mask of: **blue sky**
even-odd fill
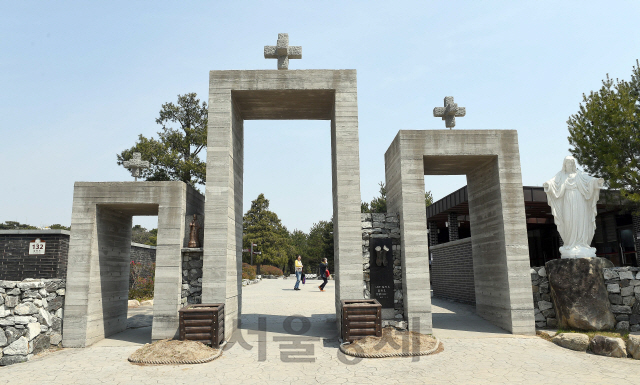
[[[303,46],[303,60],[291,60],[289,69],[356,69],[358,73],[358,101],[362,200],[368,201],[378,194],[378,182],[384,180],[384,153],[399,129],[445,129],[443,120],[431,116],[433,107],[442,106],[444,96],[451,95],[467,112],[454,129],[518,129],[524,185],[540,185],[558,171],[569,149],[566,119],[577,111],[583,94],[599,88],[604,76],[629,79],[635,60],[640,57],[640,1],[523,1],[513,2],[415,1],[316,1],[134,2],[128,1],[90,2],[0,1],[0,221],[15,220],[39,226],[55,223],[70,225],[74,181],[131,181],[128,171],[116,165],[116,154],[133,145],[139,133],[152,137],[161,127],[154,123],[163,102],[176,101],[177,95],[193,91],[206,102],[209,70],[246,69],[276,69],[276,61],[263,59],[263,45],[275,45],[278,32],[289,32],[290,44]],[[307,231],[314,222],[330,219],[332,213],[329,121],[248,121],[245,126],[245,211],[261,191],[271,202],[271,207],[291,231],[296,228]],[[436,200],[466,184],[464,176],[424,178]],[[138,223],[153,228],[155,219],[139,219]]]

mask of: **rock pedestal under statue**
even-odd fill
[[[591,258],[563,259],[552,260],[546,263],[546,270],[548,274],[551,294],[556,310],[559,328],[566,328],[586,330],[606,330],[614,328],[616,321],[611,309],[606,288],[603,277],[603,268],[613,267],[612,263],[607,259],[596,257]]]

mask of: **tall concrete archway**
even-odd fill
[[[385,154],[385,165],[388,212],[397,212],[400,216],[402,251],[404,310],[410,328],[431,333],[432,326],[428,255],[428,241],[424,195],[425,190],[424,175],[467,175],[472,249],[477,313],[494,324],[515,334],[535,334],[533,302],[529,268],[528,245],[517,134],[516,130],[417,130],[399,132]]]
[[[237,326],[236,320],[241,316],[242,293],[241,289],[244,144],[244,120],[331,120],[332,189],[333,201],[335,269],[336,277],[336,312],[339,312],[340,299],[362,298],[361,232],[360,221],[360,180],[356,70],[252,70],[248,71],[210,71],[207,163],[202,299],[203,303],[225,303],[225,331],[227,338]]]

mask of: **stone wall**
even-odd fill
[[[59,278],[66,279],[68,249],[69,247],[70,232],[65,230],[0,230],[0,280],[11,280],[18,281],[28,278]],[[30,242],[34,241],[37,237],[46,242],[44,255],[29,255]]]
[[[617,323],[615,328],[618,330],[635,332],[640,330],[640,268],[636,267],[616,267],[603,270],[605,283],[608,292],[612,310],[616,318]]]
[[[142,264],[149,265],[156,263],[156,247],[132,242],[131,245],[131,261]]]
[[[65,295],[65,281],[61,279],[28,279],[21,281],[0,281],[0,367],[16,363],[28,361],[33,355],[53,345],[58,346],[62,340],[62,328],[63,310]]]
[[[603,269],[603,276],[608,293],[612,311],[617,321],[616,330],[633,332],[640,331],[640,267],[614,267]],[[532,284],[535,312],[536,327],[541,328],[547,327],[552,328],[557,327],[556,312],[550,296],[548,278],[544,267],[533,267],[531,271]]]
[[[369,243],[372,238],[392,239],[392,243],[394,278],[394,308],[393,319],[397,322],[402,322],[404,319],[404,313],[402,283],[401,252],[399,220],[395,214],[373,213],[363,213],[361,216],[362,238],[362,255],[363,277],[363,297],[367,299],[371,298],[370,281],[370,254]]]
[[[431,282],[434,297],[475,305],[475,288],[472,253],[472,243],[470,237],[459,240],[437,245],[430,247],[430,251],[432,256],[432,262],[430,270]]]
[[[136,267],[136,273],[142,277],[147,278],[151,278],[155,275],[156,252],[156,247],[132,242],[131,245],[131,252],[130,257],[132,264],[131,269],[134,269],[133,263],[140,265]],[[129,289],[132,290],[134,283],[134,275],[130,271],[129,282]]]
[[[535,322],[537,328],[557,328],[557,321],[555,309],[551,298],[549,282],[545,267],[534,267],[530,269],[531,274],[533,297]]]
[[[201,249],[184,249],[182,255],[182,279],[181,302],[182,307],[186,306],[189,304],[198,304],[202,303],[201,297],[202,295],[202,281],[203,253]]]

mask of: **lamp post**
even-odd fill
[[[251,243],[251,248],[250,252],[251,256],[251,265],[253,265],[253,256],[254,254],[259,255],[261,255],[261,252],[254,252],[253,248],[254,248],[255,245],[257,248],[257,244]]]

